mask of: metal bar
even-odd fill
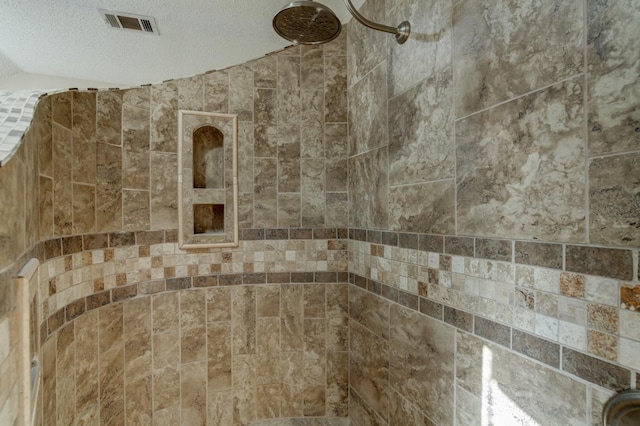
[[[354,18],[366,27],[376,30],[394,34],[398,43],[401,44],[405,42],[408,38],[410,33],[410,24],[406,21],[402,22],[398,27],[393,27],[381,24],[371,21],[360,14],[350,1],[352,0],[344,0],[345,5]]]

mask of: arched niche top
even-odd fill
[[[225,169],[224,158],[224,135],[222,131],[216,127],[208,125],[204,125],[194,130],[193,135],[193,188],[201,188],[224,189],[224,173]]]

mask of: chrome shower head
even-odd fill
[[[277,34],[286,39],[296,44],[312,45],[325,43],[337,38],[341,31],[342,26],[340,21],[329,7],[313,1],[293,1],[288,4],[275,15],[273,19],[273,27]]]

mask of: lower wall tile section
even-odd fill
[[[375,293],[378,288],[365,279],[365,289],[355,283],[349,287],[351,343],[350,356],[350,419],[353,426],[386,425],[440,425],[519,424],[527,425],[546,424],[577,425],[600,424],[603,404],[615,392],[630,386],[631,371],[523,332],[472,314],[457,312],[454,308],[436,303],[421,297],[418,308],[413,309]],[[362,283],[364,278],[351,275],[352,282]]]
[[[44,423],[63,425],[78,423],[125,424],[246,424],[252,420],[286,417],[348,417],[348,283],[293,284],[289,283],[196,288],[140,296],[108,304],[75,317],[50,334],[43,345],[43,383],[45,399],[42,405]]]

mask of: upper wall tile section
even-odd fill
[[[384,64],[377,67],[356,84],[349,99],[349,152],[351,156],[363,153],[387,144],[387,116],[386,69]]]
[[[589,156],[638,149],[640,145],[640,95],[638,91],[638,76],[640,72],[640,39],[638,35],[638,23],[640,19],[640,9],[636,0],[588,0],[588,24],[587,54],[588,68]]]
[[[389,101],[389,185],[394,186],[453,178],[455,174],[455,146],[453,138],[453,121],[454,117],[452,97],[452,82],[451,69],[448,68],[424,80],[414,87]]]
[[[349,161],[350,176],[349,181],[349,191],[351,195],[349,199],[349,222],[351,226],[369,228],[386,228],[388,224],[388,157],[387,148],[383,147],[356,157],[352,157]]]
[[[508,235],[513,238],[582,242],[586,242],[585,223],[585,178],[583,128],[583,88],[580,79],[576,78],[460,121],[456,128],[457,150],[458,232],[469,235],[500,236]]]
[[[34,116],[35,108],[37,102],[42,93],[41,91],[22,91],[18,92],[0,91],[0,167],[4,165],[13,155],[16,152],[24,133],[29,126]]]
[[[386,1],[387,11],[385,20],[388,25],[396,26],[405,20],[411,23],[411,34],[408,40],[402,45],[398,44],[390,35],[386,35],[390,48],[388,64],[389,84],[389,96],[392,97],[411,87],[426,76],[430,76],[451,64],[451,30],[452,2],[448,0],[439,0],[431,1],[426,4],[416,1],[408,0]],[[361,25],[355,22],[351,25]]]
[[[454,39],[453,46],[456,112],[458,117],[462,117],[509,99],[548,85],[582,72],[584,60],[583,39],[583,1],[537,0],[496,3],[490,0],[462,0],[454,6]]]
[[[640,175],[640,153],[593,159],[590,163],[589,168],[590,222],[590,242],[597,244],[636,247],[640,247],[640,208],[638,204]]]
[[[388,44],[393,38],[387,34],[378,31],[374,31],[353,20],[347,25],[348,29],[347,46],[348,68],[347,78],[349,88],[361,80],[364,76],[386,59]],[[385,0],[368,0],[359,11],[367,18],[375,22],[384,22],[385,18]]]

